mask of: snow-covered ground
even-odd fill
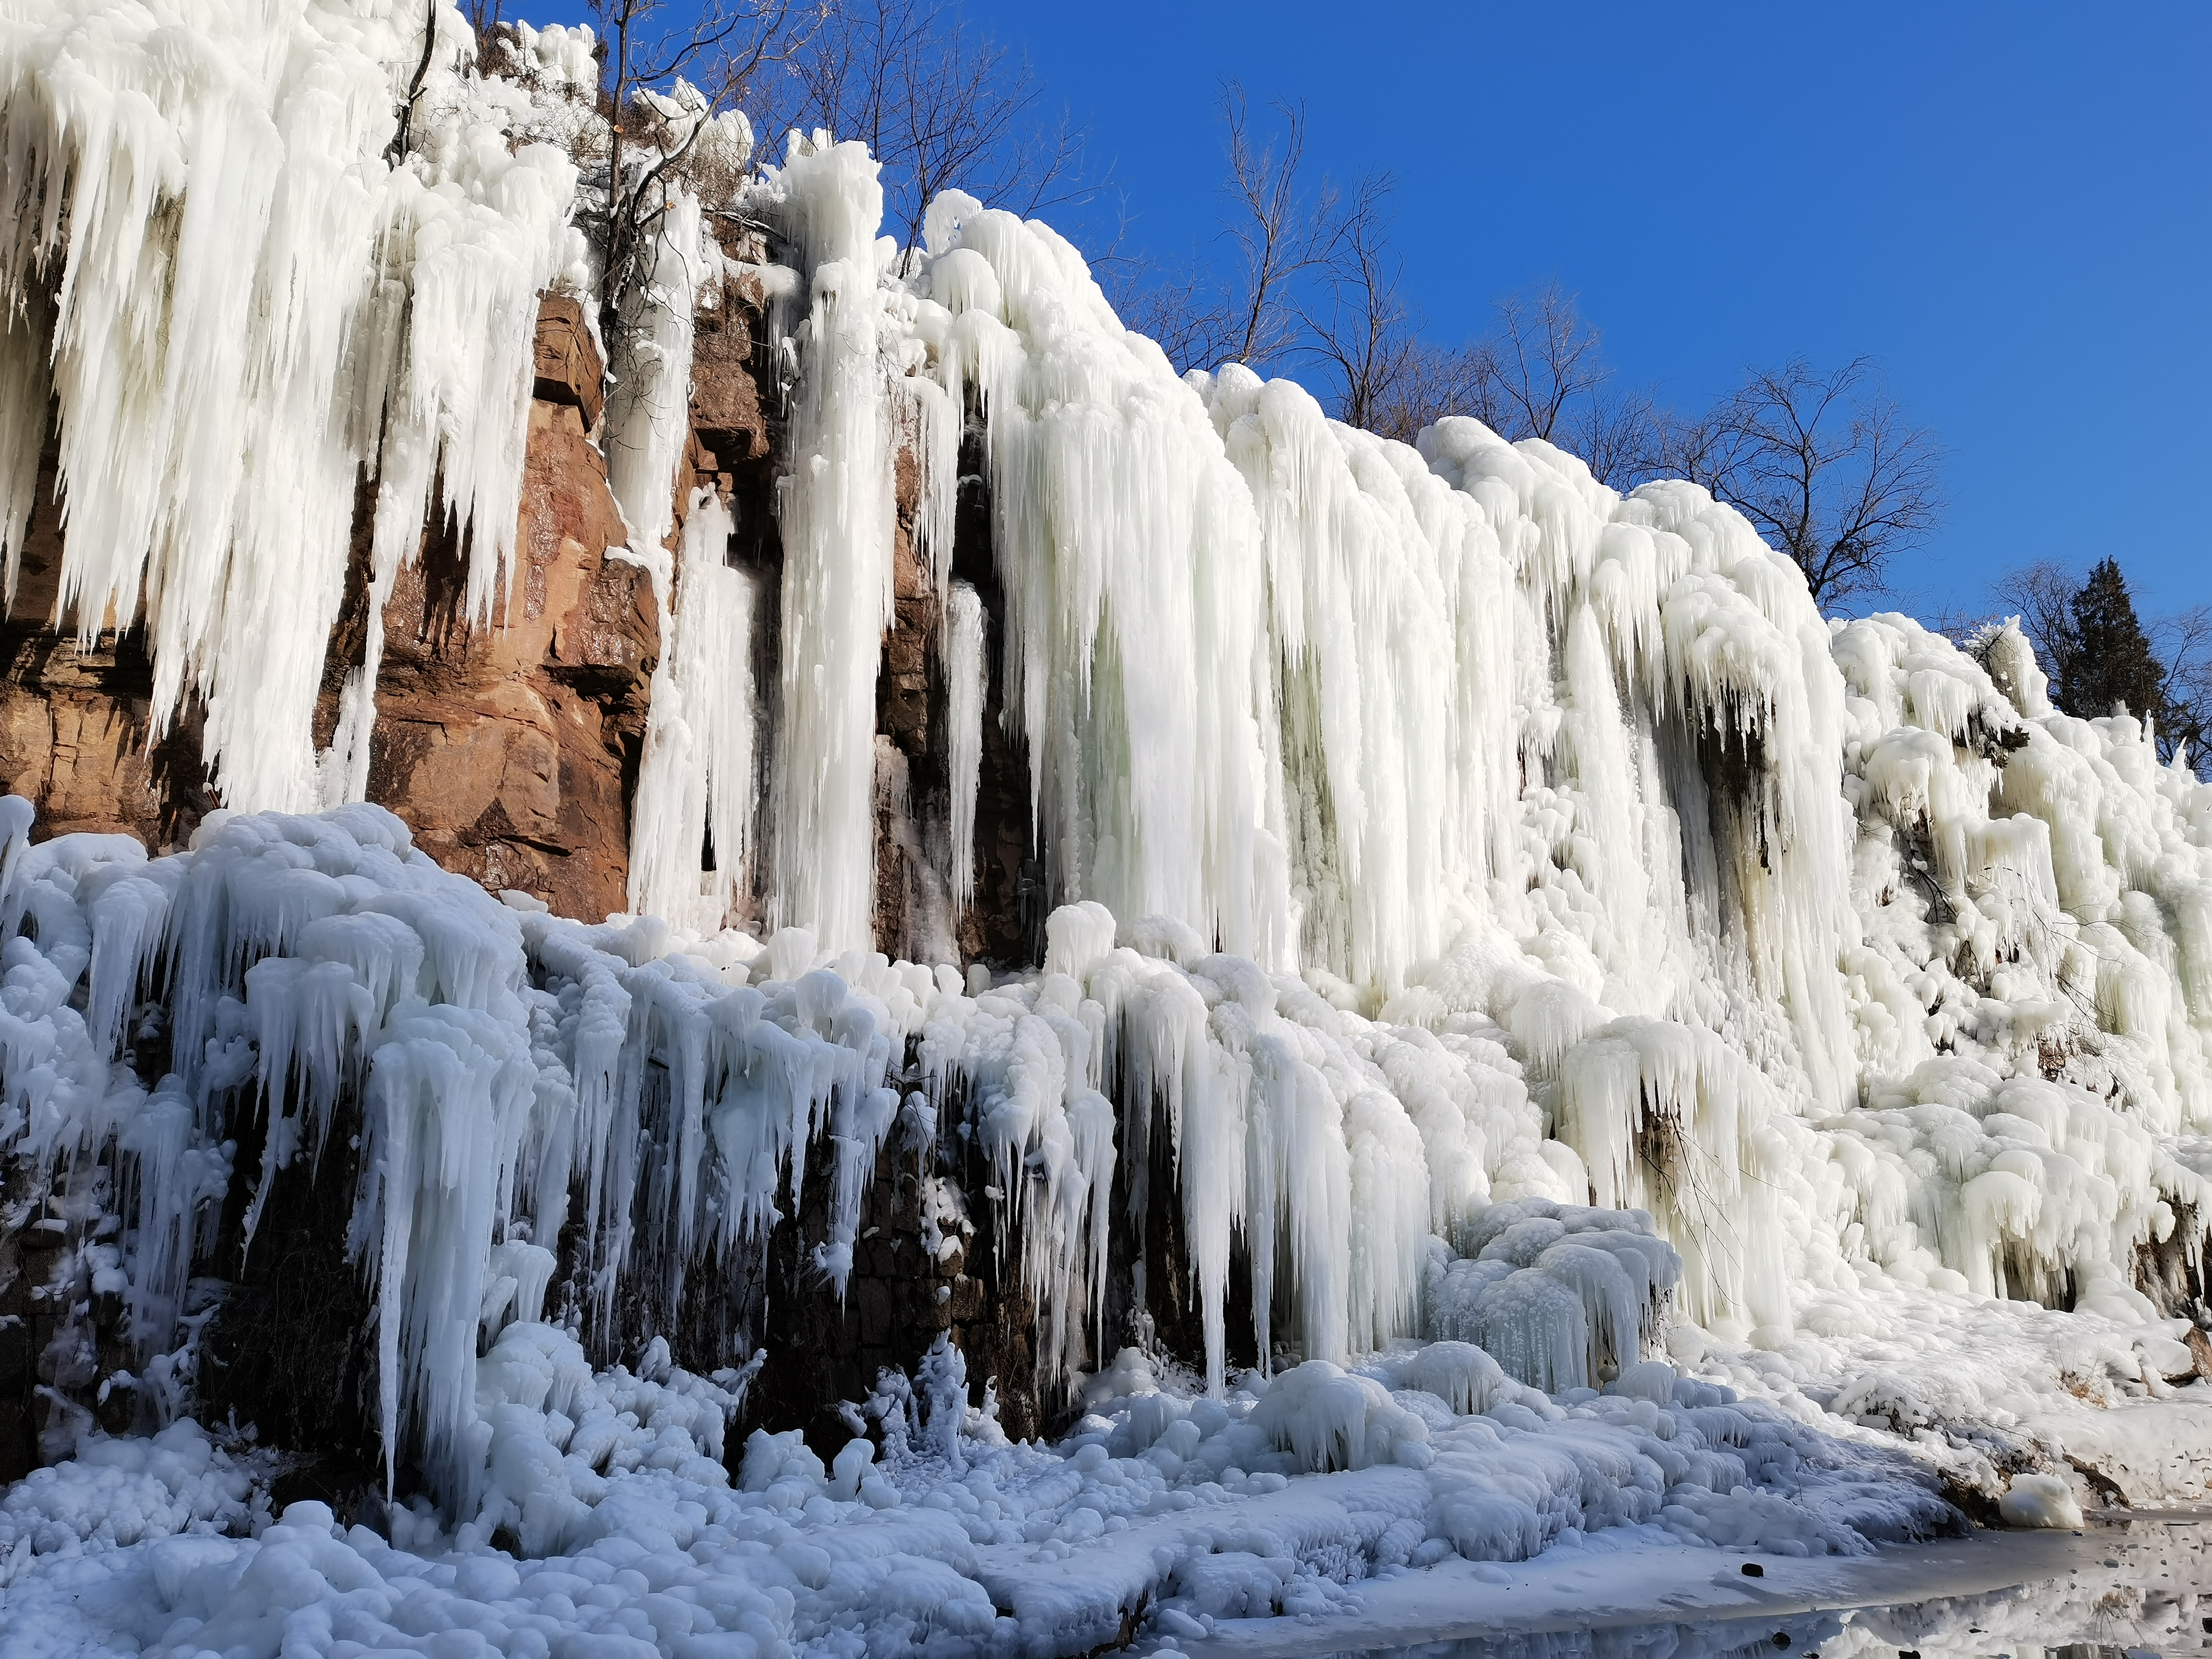
[[[190,1422],[145,1440],[97,1440],[0,1499],[0,1656],[128,1653],[357,1656],[374,1651],[778,1659],[788,1655],[982,1654],[1056,1659],[1121,1642],[1180,1648],[1194,1659],[1273,1659],[1492,1632],[1747,1616],[1958,1595],[2074,1571],[2075,1600],[2105,1609],[2135,1576],[2186,1614],[2206,1577],[2195,1556],[2126,1576],[2104,1564],[2106,1528],[2082,1550],[2070,1508],[2055,1532],[1958,1534],[1960,1523],[1898,1447],[1846,1438],[1759,1402],[1658,1404],[1650,1366],[1632,1391],[1556,1404],[1507,1384],[1479,1413],[1448,1403],[1469,1373],[1462,1355],[1425,1348],[1346,1374],[1322,1364],[1214,1401],[1160,1392],[1132,1355],[1109,1383],[1144,1391],[1108,1399],[1059,1447],[1010,1446],[976,1413],[956,1441],[921,1419],[889,1422],[886,1451],[860,1439],[828,1470],[792,1436],[752,1437],[732,1483],[709,1456],[720,1415],[695,1411],[706,1389],[680,1374],[592,1376],[573,1346],[544,1327],[511,1326],[486,1367],[495,1497],[474,1522],[448,1530],[424,1503],[343,1532],[319,1503],[266,1512],[269,1454],[216,1446]],[[2195,1496],[2212,1460],[2212,1389],[2117,1414],[2141,1448],[2193,1454]],[[1295,1443],[1317,1426],[1341,1433],[1335,1452],[1365,1466],[1312,1474]],[[1721,1387],[1676,1379],[1674,1398],[1709,1401]]]

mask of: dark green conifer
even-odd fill
[[[2082,718],[2099,718],[2118,713],[2162,720],[2166,712],[2164,670],[2138,619],[2124,578],[2116,561],[2108,556],[2098,563],[2070,602],[2072,626],[2057,692],[2058,705],[2064,712]]]

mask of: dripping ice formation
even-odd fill
[[[222,796],[235,808],[298,810],[358,797],[365,782],[381,611],[373,605],[368,659],[353,677],[336,744],[318,757],[311,724],[326,642],[343,592],[357,477],[374,482],[371,588],[381,600],[433,508],[472,542],[465,604],[471,617],[490,617],[511,557],[531,382],[530,330],[541,290],[584,279],[582,240],[568,226],[576,168],[554,145],[507,141],[527,101],[518,88],[453,71],[466,26],[450,6],[437,11],[438,49],[414,106],[410,150],[396,167],[383,157],[422,43],[417,9],[289,0],[265,9],[198,0],[161,10],[114,3],[11,7],[0,62],[9,151],[0,258],[10,466],[0,502],[0,545],[11,600],[49,396],[59,407],[59,472],[70,507],[58,615],[82,639],[143,619],[154,667],[157,726],[189,695],[205,708],[205,755]]]
[[[337,739],[318,756],[309,719],[344,577],[357,477],[373,478],[369,584],[383,597],[433,510],[471,532],[470,608],[496,616],[515,515],[537,295],[592,289],[557,118],[593,71],[568,33],[524,33],[536,86],[473,71],[448,8],[400,164],[381,159],[422,41],[413,6],[181,4],[173,30],[133,6],[0,10],[9,167],[0,536],[20,535],[50,397],[70,501],[62,618],[82,630],[142,618],[163,712],[199,698],[223,813],[161,858],[126,836],[30,838],[30,803],[0,804],[0,1142],[19,1171],[103,1171],[117,1223],[71,1268],[126,1294],[143,1425],[146,1535],[229,1513],[225,1458],[193,1435],[191,1280],[234,1185],[250,1193],[244,1249],[275,1184],[336,1158],[356,1172],[346,1245],[375,1297],[379,1424],[388,1464],[419,1467],[462,1543],[574,1553],[638,1526],[649,1479],[701,1509],[670,1524],[722,1547],[775,1512],[833,1504],[880,1570],[868,1619],[987,1635],[1002,1587],[964,1551],[1230,1500],[1260,1506],[1293,1476],[1393,1494],[1322,1542],[1370,1566],[1530,1554],[1568,1534],[1651,1525],[1703,1540],[1848,1550],[1942,1523],[1916,1468],[1986,1495],[2081,1426],[2078,1391],[2117,1404],[2190,1370],[2212,1152],[2212,795],[2130,720],[2059,715],[2016,628],[1959,646],[1897,615],[1829,622],[1740,516],[1682,482],[1617,495],[1563,452],[1446,419],[1406,447],[1331,423],[1304,389],[1231,366],[1186,378],[1115,319],[1074,247],[1048,228],[948,192],[911,256],[882,236],[876,166],[859,145],[796,136],[741,202],[776,237],[779,349],[793,371],[777,589],[720,560],[730,519],[711,490],[674,508],[694,307],[729,264],[678,191],[608,403],[610,481],[664,622],[632,823],[632,915],[568,921],[440,870],[364,793],[378,647],[352,670]],[[883,1469],[761,1435],[718,1485],[724,1427],[749,1378],[732,1330],[693,1376],[669,1352],[687,1285],[754,1258],[828,1168],[825,1295],[848,1288],[867,1183],[920,1139],[957,1132],[985,1162],[1014,1277],[1034,1300],[1038,1382],[1081,1415],[1061,1452],[994,1444],[957,1349],[937,1348],[865,1406]],[[901,453],[911,463],[913,546],[940,604],[952,799],[946,902],[968,905],[988,710],[1022,763],[1050,912],[1038,965],[896,962],[874,951],[876,678],[892,599]],[[1124,1341],[1115,1231],[1175,1241],[1200,1336],[1184,1382]],[[1228,1534],[1143,1590],[1211,1618],[1248,1605],[1233,1565]],[[28,1558],[96,1532],[68,1520],[78,1464],[0,1516]],[[988,507],[992,599],[954,574],[955,495],[969,443]],[[764,1648],[828,1639],[836,1609],[790,1595],[724,1610]],[[1019,1586],[1054,1652],[1105,1640],[1122,1609]],[[972,1529],[915,1518],[956,1474],[993,1489]],[[775,933],[726,929],[738,870],[762,862]],[[1863,1478],[1889,1499],[1816,1504]],[[617,1303],[656,1326],[638,1355]]]

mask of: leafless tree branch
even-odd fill
[[[598,232],[602,261],[601,327],[611,346],[621,332],[623,301],[653,262],[648,257],[666,207],[668,183],[681,173],[707,122],[749,93],[770,67],[787,60],[823,29],[831,0],[707,0],[681,22],[663,26],[659,21],[667,0],[593,0],[600,38],[602,110],[609,126],[606,204]],[[656,112],[641,106],[640,91],[681,79],[698,94],[685,130],[674,133]],[[644,167],[632,166],[629,153],[643,144],[650,153]]]
[[[1316,220],[1316,234],[1325,234],[1323,291],[1318,301],[1298,309],[1305,337],[1298,349],[1321,365],[1334,382],[1337,417],[1351,426],[1373,429],[1387,409],[1395,413],[1401,391],[1419,358],[1413,317],[1401,294],[1402,263],[1389,246],[1387,201],[1395,181],[1383,173],[1359,179],[1347,199],[1328,201],[1327,217]]]
[[[1485,422],[1510,439],[1529,436],[1552,441],[1569,408],[1593,398],[1611,376],[1601,354],[1599,332],[1582,321],[1575,298],[1552,279],[1531,292],[1510,294],[1495,302],[1499,327],[1484,344],[1482,391]]]
[[[1824,375],[1801,357],[1776,369],[1754,371],[1702,422],[1671,427],[1663,460],[1741,511],[1767,540],[1798,564],[1815,603],[1828,607],[1851,595],[1881,591],[1889,562],[1923,544],[1942,517],[1941,450],[1929,431],[1911,425],[1878,385],[1870,360],[1861,356]]]
[[[882,165],[888,219],[899,228],[906,249],[920,246],[927,207],[943,190],[961,188],[992,204],[1030,216],[1086,198],[1101,187],[1083,176],[1087,134],[1064,109],[1055,114],[1028,60],[976,29],[955,5],[942,0],[846,0],[835,27],[816,31],[769,92],[761,130],[767,136],[793,127],[825,129],[839,140],[860,139]]]

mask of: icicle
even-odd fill
[[[812,147],[795,137],[790,158],[773,179],[775,208],[800,252],[811,297],[791,439],[793,460],[778,496],[784,549],[779,721],[774,775],[775,913],[783,921],[807,926],[832,950],[872,945],[875,684],[883,629],[892,622],[892,416],[878,348],[883,306],[875,234],[883,207],[876,164],[858,143]]]
[[[154,665],[153,717],[158,733],[188,694],[205,702],[204,750],[223,799],[236,807],[301,807],[353,790],[364,777],[372,663],[346,703],[344,748],[320,779],[310,730],[326,642],[343,592],[356,476],[381,471],[382,550],[419,533],[434,471],[457,534],[479,526],[469,581],[473,611],[483,614],[514,536],[536,295],[569,256],[565,228],[575,173],[567,158],[544,145],[509,149],[496,108],[478,103],[453,67],[467,30],[450,7],[440,10],[419,149],[395,170],[380,160],[394,124],[393,89],[422,56],[419,12],[370,20],[305,4],[279,23],[256,12],[202,11],[214,73],[176,74],[171,27],[155,15],[73,0],[46,13],[0,60],[11,198],[0,218],[0,308],[9,321],[0,368],[0,434],[11,434],[0,510],[10,585],[49,382],[26,357],[51,336],[51,389],[60,407],[59,479],[70,501],[58,607],[82,640],[143,619]],[[76,33],[98,18],[99,78],[85,77]]]
[[[943,634],[951,801],[951,898],[956,921],[964,914],[974,892],[974,834],[981,757],[984,711],[988,700],[988,663],[983,608],[980,598],[969,584],[954,582],[946,608]]]
[[[749,855],[754,799],[756,713],[751,662],[757,601],[756,579],[724,562],[732,521],[711,489],[696,491],[685,526],[672,637],[654,675],[647,736],[632,817],[630,908],[708,933],[722,927]],[[703,867],[703,852],[712,847],[713,867]]]

